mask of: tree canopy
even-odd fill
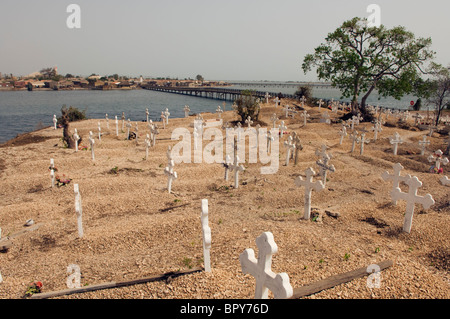
[[[352,98],[352,112],[361,111],[365,113],[366,101],[370,94],[376,89],[381,96],[385,97],[389,96],[399,99],[404,95],[415,91],[415,83],[421,79],[421,73],[425,63],[433,58],[435,53],[429,49],[432,43],[431,38],[418,38],[401,26],[388,29],[382,25],[378,27],[369,27],[366,20],[357,17],[343,23],[340,27],[326,37],[325,42],[316,48],[314,53],[305,56],[302,67],[305,74],[316,67],[318,78],[322,80],[329,81],[336,87],[341,90],[343,97]],[[357,101],[361,96],[361,102]]]

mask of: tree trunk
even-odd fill
[[[75,149],[75,142],[73,138],[70,133],[69,128],[69,120],[67,115],[65,111],[63,109],[62,111],[62,116],[63,136],[63,140],[70,149]],[[78,142],[81,142],[81,138],[80,141]]]

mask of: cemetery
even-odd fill
[[[142,110],[143,121],[109,113],[116,121],[110,126],[107,117],[70,123],[69,129],[77,144],[77,150],[66,147],[62,141],[62,130],[53,126],[20,136],[0,146],[0,299],[22,299],[31,286],[39,286],[40,293],[29,294],[27,298],[90,299],[221,299],[286,298],[327,299],[449,299],[450,239],[450,170],[448,149],[450,125],[444,123],[437,127],[423,126],[426,113],[414,116],[375,109],[378,115],[376,123],[366,122],[361,115],[352,116],[336,104],[329,108],[323,100],[318,103],[266,97],[258,118],[240,118],[233,110],[191,115],[189,106],[179,106],[185,113],[183,118],[170,117],[170,109],[161,110],[161,119],[148,124],[148,110]],[[225,127],[237,127],[241,133],[260,127],[258,138],[271,154],[277,141],[280,165],[274,174],[262,174],[260,169],[268,164],[249,162],[250,147],[246,148],[245,157],[238,153],[237,135],[221,163],[174,163],[173,147],[180,141],[170,139],[174,130],[185,127],[193,137],[208,131],[207,123],[220,122],[214,129],[222,130],[223,145],[227,144]],[[199,148],[207,148],[211,140],[195,145],[192,137],[191,158]],[[68,177],[68,183],[55,183],[55,173]],[[275,139],[270,129],[284,132]],[[193,125],[195,119],[205,122],[199,128]],[[341,118],[348,114],[348,123]]]

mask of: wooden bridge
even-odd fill
[[[228,82],[229,84],[234,85],[249,87],[272,87],[277,88],[275,87],[282,88],[297,88],[300,86],[307,86],[313,88],[333,88],[332,84],[328,82],[275,82],[261,81],[257,82],[253,81],[249,82],[242,81],[240,82]]]
[[[148,86],[143,86],[144,89],[155,91],[178,94],[187,95],[195,97],[210,98],[212,99],[234,101],[241,95],[243,91],[251,91],[254,96],[264,101],[267,92],[271,98],[275,98],[279,93],[260,91],[237,89],[224,88],[206,87],[174,87],[154,86],[150,85]],[[292,94],[282,94],[282,97],[285,98],[295,99],[295,96]]]

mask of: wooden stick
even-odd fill
[[[311,295],[319,292],[350,281],[359,278],[370,275],[367,271],[367,267],[341,274],[330,277],[319,281],[309,285],[294,289],[294,293],[291,299],[296,299],[301,298],[305,296]],[[392,266],[393,264],[392,260],[388,260],[376,264],[380,267],[380,271]]]
[[[127,281],[105,283],[76,288],[44,293],[40,293],[32,295],[29,299],[45,299],[60,296],[86,292],[99,290],[106,289],[117,288],[131,285],[135,285],[149,282],[166,280],[172,278],[180,276],[194,273],[199,272],[203,270],[202,268],[195,268],[188,271],[171,272],[160,275],[144,278]]]
[[[31,227],[27,228],[0,239],[0,251],[6,251],[11,248],[12,244],[11,239],[22,236],[23,235],[27,233],[38,229],[42,224],[37,224]]]

